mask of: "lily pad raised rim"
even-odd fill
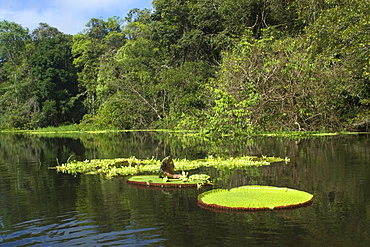
[[[217,212],[252,212],[265,211],[272,210],[281,211],[299,208],[309,206],[313,203],[314,196],[307,192],[289,188],[283,187],[279,187],[260,185],[248,185],[246,186],[236,187],[229,190],[225,189],[218,189],[210,190],[198,195],[198,206],[210,210]],[[223,192],[228,193],[229,191],[236,192],[237,190],[242,191],[244,190],[244,192],[249,189],[260,190],[269,190],[273,191],[274,190],[279,193],[284,191],[297,193],[303,195],[307,198],[299,202],[294,203],[290,204],[277,205],[272,207],[266,206],[252,206],[248,205],[242,206],[226,206],[221,203],[208,203],[204,202],[204,198],[212,194]]]

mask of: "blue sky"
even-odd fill
[[[97,18],[107,20],[108,17],[117,16],[124,18],[131,9],[136,8],[143,9],[145,8],[152,9],[152,0],[0,0],[0,21],[6,20],[11,22],[15,22],[32,31],[37,27],[40,22],[46,23],[67,34],[75,34],[84,30],[87,22],[92,18]]]

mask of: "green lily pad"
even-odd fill
[[[133,176],[127,179],[127,183],[134,186],[154,187],[167,188],[182,188],[197,187],[205,185],[212,185],[212,183],[206,179],[201,179],[201,177],[200,176],[197,180],[195,176],[193,180],[191,175],[189,178],[171,179],[165,178],[161,178],[157,175],[143,175],[141,176]],[[208,177],[210,176],[204,175]]]
[[[257,186],[247,186],[237,187],[229,190],[225,189],[217,189],[208,191],[203,193],[198,196],[198,203],[201,207],[218,211],[244,211],[267,210],[275,209],[276,210],[295,208],[311,204],[313,200],[313,195],[306,192],[288,188],[255,185]]]

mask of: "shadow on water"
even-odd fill
[[[123,245],[132,246],[343,246],[368,246],[370,239],[370,136],[337,136],[295,140],[268,137],[212,143],[192,138],[178,137],[162,133],[134,132],[84,135],[54,138],[50,137],[0,133],[0,246],[29,245],[58,245],[71,246],[76,245],[105,246]],[[273,211],[240,214],[234,213],[218,213],[200,208],[197,204],[197,195],[207,189],[170,191],[142,189],[127,185],[124,177],[105,180],[99,176],[72,176],[58,173],[47,168],[64,162],[72,155],[79,160],[98,158],[135,157],[160,159],[170,154],[176,158],[198,159],[210,155],[236,156],[241,155],[260,155],[289,157],[291,162],[231,171],[211,169],[203,170],[215,178],[215,187],[230,188],[243,185],[256,184],[295,188],[315,194],[313,206],[283,212]]]

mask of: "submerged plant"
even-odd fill
[[[306,192],[288,188],[256,185],[257,186],[243,186],[234,188],[229,190],[225,189],[217,189],[205,192],[198,196],[198,202],[199,206],[216,211],[244,211],[267,210],[273,209],[277,210],[294,208],[309,205],[313,199],[313,195]]]

